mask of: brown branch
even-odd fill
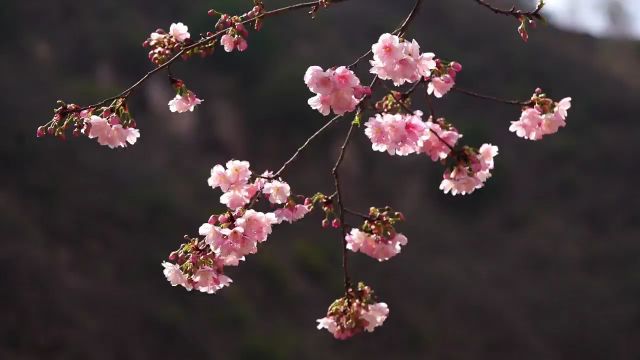
[[[473,97],[492,101],[512,105],[527,106],[532,104],[532,100],[528,100],[524,101],[520,100],[509,100],[503,99],[488,95],[481,94],[473,91],[464,89],[457,86],[454,86],[453,90],[466,95]]]
[[[350,126],[342,146],[341,146],[338,158],[332,170],[336,192],[335,197],[338,210],[339,218],[341,225],[345,223],[345,214],[339,172],[339,168],[342,163],[343,162],[347,147],[351,139],[355,124],[350,124]],[[344,281],[345,293],[348,293],[351,286],[351,282],[348,269],[348,254],[346,237],[347,235],[347,229],[345,226],[341,226],[342,232],[342,262],[344,277]]]
[[[477,3],[497,14],[515,17],[516,18],[525,17],[531,19],[540,19],[541,17],[540,12],[544,6],[544,1],[539,1],[535,9],[527,12],[517,9],[513,6],[508,9],[501,9],[494,6],[490,4],[484,0],[473,0]]]

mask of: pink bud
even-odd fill
[[[335,228],[339,228],[341,224],[340,219],[336,218],[332,221],[332,227]]]
[[[323,219],[322,223],[322,227],[324,228],[328,228],[329,226],[329,220],[325,218],[326,219]]]
[[[311,205],[312,203],[312,202],[311,198],[305,198],[304,203],[304,205]]]
[[[462,69],[462,65],[460,63],[453,61],[455,62],[451,62],[450,65],[453,70],[457,72],[460,72]]]
[[[372,92],[370,87],[366,86],[361,86],[359,85],[354,88],[354,95],[356,99],[360,99],[366,96],[370,96]]]
[[[237,37],[236,40],[236,48],[240,51],[244,51],[247,49],[248,45],[246,41],[243,37]]]
[[[46,134],[46,129],[42,126],[41,126],[37,128],[36,136],[39,138],[45,136]]]
[[[208,223],[212,225],[215,225],[217,222],[218,221],[218,217],[215,215],[211,215],[209,219],[208,218]]]
[[[222,224],[229,222],[227,221],[229,220],[227,215],[222,215],[218,217],[218,221]]]

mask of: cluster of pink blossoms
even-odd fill
[[[440,185],[440,189],[447,193],[451,192],[454,196],[458,194],[464,195],[473,193],[477,189],[482,188],[487,179],[491,177],[490,171],[494,168],[494,158],[498,153],[498,147],[490,144],[483,144],[478,151],[467,147],[457,154],[456,164],[451,169],[447,169],[443,176],[443,180]]]
[[[195,107],[203,102],[203,100],[198,98],[195,93],[190,90],[188,90],[185,84],[182,80],[178,79],[171,78],[172,85],[176,90],[176,95],[168,104],[171,112],[183,113],[187,111],[193,111]]]
[[[447,63],[439,59],[436,62],[436,66],[429,80],[427,91],[428,94],[432,94],[437,98],[441,98],[446,94],[454,87],[457,73],[462,70],[462,66],[460,63],[452,61]]]
[[[408,242],[407,237],[400,233],[396,232],[394,225],[399,222],[404,221],[404,217],[401,213],[393,211],[390,207],[381,209],[372,207],[367,218],[360,229],[353,228],[345,237],[347,249],[356,252],[361,252],[381,262],[385,261],[401,252],[401,246],[405,246]]]
[[[378,42],[372,45],[373,58],[370,62],[372,66],[370,72],[377,75],[381,80],[392,80],[395,86],[399,86],[406,82],[413,83],[430,76],[432,70],[436,68],[435,54],[431,53],[420,53],[420,47],[416,40],[410,42],[400,38],[398,36],[387,33],[380,36]]]
[[[190,34],[187,26],[180,22],[176,23],[172,23],[168,32],[166,32],[162,29],[158,29],[154,32],[150,34],[149,38],[143,43],[143,47],[148,47],[151,49],[148,54],[149,60],[158,65],[163,63],[166,61],[178,50],[186,43],[190,40]]]
[[[276,179],[269,171],[254,179],[248,161],[229,160],[225,166],[217,165],[212,168],[208,183],[213,188],[219,188],[224,192],[219,201],[229,208],[225,213],[211,216],[208,221],[200,226],[199,233],[204,239],[191,239],[170,255],[170,259],[177,264],[167,262],[163,263],[165,275],[174,287],[180,285],[189,290],[194,288],[205,292],[212,293],[229,284],[232,280],[225,276],[223,270],[224,266],[237,266],[247,255],[256,253],[258,244],[266,241],[272,230],[272,226],[286,221],[290,223],[301,219],[314,207],[310,200],[306,200],[300,205],[291,194],[290,186],[281,179]],[[259,212],[246,205],[258,200],[261,193],[272,206],[277,208],[272,212]],[[200,285],[199,274],[206,270],[208,286]]]
[[[518,137],[531,140],[541,140],[543,136],[556,133],[562,127],[566,126],[566,118],[571,107],[571,98],[568,97],[556,102],[548,98],[542,93],[540,89],[537,89],[532,98],[531,103],[533,105],[524,107],[519,121],[512,121],[509,130],[516,133]]]
[[[336,339],[345,340],[355,335],[364,331],[369,332],[373,332],[376,327],[381,326],[388,316],[389,309],[386,303],[380,302],[375,302],[373,291],[367,286],[359,282],[357,290],[350,289],[346,296],[334,301],[329,308],[326,317],[317,320],[318,324],[317,329],[327,329]]]
[[[372,147],[374,151],[386,152],[390,154],[403,156],[415,153],[424,153],[431,157],[434,161],[446,158],[451,151],[448,145],[453,147],[462,136],[452,126],[445,130],[441,124],[430,119],[426,123],[422,119],[423,112],[416,111],[412,114],[398,113],[394,114],[387,113],[377,114],[365,123],[365,133],[372,143]]]
[[[310,91],[317,95],[308,100],[308,104],[314,109],[326,116],[333,110],[334,114],[339,115],[354,111],[356,107],[363,98],[371,93],[370,87],[362,86],[358,77],[350,70],[343,65],[335,69],[329,69],[325,71],[320,66],[311,66],[307,70],[304,76],[304,80]]]
[[[96,138],[98,143],[101,145],[105,145],[112,149],[119,147],[125,147],[129,144],[134,145],[140,136],[139,130],[133,127],[125,127],[124,128],[119,117],[106,111],[101,116],[91,115],[85,122],[85,127],[82,132],[89,138]],[[89,116],[87,112],[82,112],[79,117]]]

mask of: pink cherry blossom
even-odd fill
[[[129,144],[134,145],[140,136],[139,130],[134,128],[124,128],[116,117],[111,117],[107,119],[94,115],[86,122],[88,126],[84,128],[84,133],[90,138],[97,138],[98,143],[101,145],[105,145],[112,149],[118,147],[125,147]],[[114,125],[110,123],[112,118],[113,122],[118,124]]]
[[[178,94],[168,104],[171,112],[183,113],[187,111],[193,111],[196,105],[198,105],[204,101],[200,99],[191,91],[186,92],[188,93],[182,95]]]
[[[272,213],[266,213],[258,212],[252,209],[248,210],[235,222],[236,226],[241,226],[244,230],[244,236],[253,241],[261,242],[266,241],[267,237],[272,231],[272,225],[277,223],[276,216]]]
[[[189,291],[193,290],[193,286],[189,283],[188,278],[181,270],[177,264],[170,263],[165,261],[161,264],[164,268],[163,272],[165,276],[172,286],[178,286],[178,285],[182,286]]]
[[[172,23],[170,27],[169,34],[173,36],[178,42],[183,42],[190,37],[187,26],[180,22],[178,23]]]
[[[220,203],[226,205],[230,210],[235,210],[247,204],[251,201],[252,195],[246,188],[241,188],[239,189],[233,189],[226,192],[221,195],[220,199]]]
[[[290,186],[285,182],[273,180],[266,183],[263,188],[263,193],[267,195],[269,200],[272,204],[281,204],[285,203],[290,195]]]
[[[365,125],[365,133],[372,142],[372,149],[375,151],[387,152],[391,155],[398,155],[402,156],[414,153],[419,150],[423,140],[428,134],[427,124],[422,121],[422,112],[416,110],[413,114],[388,114],[390,113],[377,114],[369,119]]]
[[[389,309],[386,303],[376,303],[368,306],[368,309],[363,311],[361,315],[363,319],[367,322],[367,324],[364,329],[368,332],[373,332],[376,327],[381,326],[388,316],[389,312]]]
[[[350,233],[345,238],[347,242],[347,249],[348,249],[354,252],[361,252],[374,258],[381,262],[387,260],[401,252],[401,246],[406,245],[408,241],[406,237],[400,233],[394,234],[392,238],[388,239],[382,236],[367,233],[358,229],[352,229]]]
[[[450,74],[446,74],[439,77],[432,77],[429,82],[427,90],[428,94],[433,94],[435,97],[440,98],[442,97],[452,89],[455,84],[455,80]]]
[[[462,135],[458,133],[456,129],[452,128],[445,130],[437,122],[427,121],[427,127],[431,130],[426,132],[426,134],[423,139],[422,145],[418,151],[426,154],[434,161],[438,161],[447,158],[451,150],[449,146],[454,147]]]
[[[491,177],[491,171],[494,167],[494,157],[498,155],[498,147],[490,144],[483,144],[476,154],[469,155],[469,161],[459,163],[451,169],[447,169],[443,175],[443,180],[440,185],[440,189],[446,194],[450,192],[454,196],[459,194],[464,195],[471,194],[477,189],[482,188],[487,180]]]
[[[354,111],[360,100],[365,96],[370,94],[370,88],[360,85],[360,81],[352,71],[343,66],[333,69],[324,70],[318,66],[312,66],[307,69],[304,76],[304,80],[310,91],[316,94],[307,101],[312,109],[317,110],[324,115],[328,115],[332,110],[337,115],[342,115],[348,112]]]
[[[370,62],[372,66],[370,72],[377,75],[381,80],[392,80],[395,86],[399,86],[406,82],[414,83],[423,77],[427,77],[436,66],[433,53],[428,53],[420,54],[420,45],[414,40],[410,42],[399,38],[398,36],[386,33],[380,36],[379,41],[372,46],[373,58]]]
[[[225,51],[227,52],[231,52],[234,50],[235,46],[235,40],[233,36],[229,34],[226,34],[221,37],[220,42],[223,46]]]
[[[516,133],[518,137],[531,140],[540,140],[546,135],[554,134],[562,127],[566,126],[566,119],[568,114],[568,110],[571,106],[571,98],[565,98],[558,102],[552,104],[553,110],[547,105],[541,106],[525,107],[522,112],[519,121],[512,121],[509,130]],[[538,99],[535,94],[533,99]]]
[[[222,274],[216,269],[209,267],[202,267],[193,275],[192,279],[194,282],[194,288],[200,291],[205,293],[212,294],[216,292],[220,289],[226,286],[229,286],[232,281],[230,278],[223,274]]]
[[[297,204],[290,206],[288,205],[282,208],[275,210],[274,214],[279,224],[280,222],[286,221],[292,223],[303,218],[306,214],[310,212],[311,210],[309,206]]]

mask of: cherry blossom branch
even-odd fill
[[[523,101],[521,100],[509,100],[503,99],[488,95],[481,94],[476,92],[455,86],[452,90],[456,91],[463,94],[473,97],[492,101],[506,104],[522,106],[528,106],[533,103],[532,99]]]
[[[538,1],[538,3],[535,9],[531,11],[526,12],[518,9],[514,6],[508,9],[501,9],[494,6],[490,4],[484,0],[473,0],[477,3],[485,7],[495,13],[508,16],[512,16],[516,18],[520,18],[523,16],[530,19],[541,19],[540,11],[542,10],[545,4],[543,0]]]
[[[211,42],[219,36],[227,32],[229,29],[223,29],[192,44],[183,48],[167,61],[146,73],[146,74],[132,85],[117,95],[105,99],[94,104],[79,108],[77,112],[84,110],[100,107],[118,99],[127,99],[135,89],[140,86],[156,73],[168,67],[181,58],[183,54],[198,47]],[[327,4],[326,0],[319,0],[303,3],[295,4],[264,12],[241,21],[239,24],[245,24],[260,19],[278,15],[290,11],[309,8],[316,9]],[[329,3],[335,3],[347,1],[348,0],[334,0]]]

